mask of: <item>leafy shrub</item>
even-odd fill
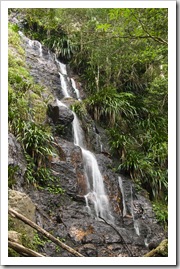
[[[49,167],[43,167],[45,166],[37,167],[38,166],[34,163],[34,159],[28,154],[26,152],[25,155],[27,163],[27,168],[25,174],[26,183],[31,184],[40,189],[46,189],[50,192],[53,192],[54,189],[54,193],[63,193],[63,191],[60,186],[61,185],[56,186],[53,186],[54,183],[56,179],[52,174],[52,173]],[[58,181],[59,183],[59,178]]]
[[[153,203],[153,209],[156,215],[156,217],[159,223],[163,225],[165,229],[167,229],[168,223],[168,209],[166,204],[161,201],[157,201]]]
[[[52,151],[51,142],[53,141],[53,137],[45,130],[44,126],[42,126],[38,125],[33,122],[27,122],[23,127],[21,131],[18,136],[18,139],[22,142],[24,150],[31,156],[36,164],[40,167],[43,161],[44,162],[45,161],[47,157],[52,155]]]
[[[106,119],[108,120],[108,124],[112,126],[123,116],[128,116],[133,118],[133,117],[136,113],[135,107],[132,106],[131,101],[134,97],[132,93],[118,93],[116,89],[114,88],[104,88],[104,89],[100,91],[88,98],[85,102],[87,109],[94,117],[94,119],[98,121],[102,119]]]
[[[76,101],[75,103],[71,105],[71,109],[77,114],[78,118],[82,119],[85,114],[87,114],[87,111],[84,103],[82,102]]]

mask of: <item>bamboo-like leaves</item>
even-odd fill
[[[131,102],[134,97],[135,96],[131,93],[117,93],[116,89],[112,88],[106,88],[98,92],[86,100],[86,105],[88,110],[93,113],[96,120],[100,120],[101,117],[106,117],[104,118],[108,119],[108,124],[112,126],[120,119],[122,115],[128,116],[133,118],[133,117],[136,113],[135,107],[131,104]]]

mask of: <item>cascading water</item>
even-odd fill
[[[68,80],[67,73],[66,65],[57,60],[57,58],[55,54],[54,59],[57,64],[59,68],[59,71],[61,72],[59,72],[61,84],[62,90],[64,97],[70,97],[69,92],[68,94],[68,89],[66,81],[67,78]]]
[[[73,78],[71,78],[71,81],[73,89],[74,89],[78,100],[82,100],[80,98],[79,90],[76,88],[76,84]]]
[[[54,59],[58,66],[60,70],[61,74],[66,75],[67,77],[67,72],[66,65],[62,63],[59,61],[58,60],[56,56],[55,54]]]
[[[118,179],[119,185],[121,192],[122,196],[123,208],[123,217],[126,216],[127,212],[125,200],[124,194],[124,190],[122,180],[122,179],[119,175]]]
[[[94,206],[95,214],[97,218],[101,217],[102,218],[110,221],[113,222],[113,217],[110,210],[108,198],[105,192],[103,180],[103,178],[99,169],[97,161],[93,153],[89,151],[84,148],[84,139],[83,132],[78,119],[75,113],[73,111],[74,118],[73,123],[74,139],[74,143],[75,145],[80,147],[82,152],[84,168],[84,173],[86,181],[86,186],[87,186],[85,198],[86,204],[86,206],[88,213],[91,213],[91,209],[89,205],[89,203],[93,204]],[[59,100],[57,98],[57,104],[60,106],[67,106]]]
[[[87,191],[86,189],[87,194],[85,196],[86,206],[89,212],[90,212],[89,202],[93,204],[94,206],[95,213],[97,218],[100,217],[110,221],[113,222],[113,217],[110,210],[108,198],[105,192],[103,178],[99,169],[99,167],[96,159],[93,153],[89,151],[84,148],[84,142],[83,132],[78,119],[75,113],[73,111],[74,117],[73,123],[74,139],[74,144],[80,147],[82,151],[83,160],[84,168],[84,174],[86,179]]]
[[[62,90],[64,97],[70,97],[69,93],[68,92],[67,83],[66,83],[64,75],[63,75],[59,72],[61,84]]]
[[[67,107],[65,104],[58,99],[56,99],[56,101],[58,105],[58,106],[62,106]]]

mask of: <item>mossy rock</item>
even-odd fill
[[[35,222],[35,206],[32,202],[30,198],[24,193],[19,192],[14,190],[9,190],[8,195],[9,195],[8,204],[10,208],[12,208],[18,212],[22,214],[29,219],[34,222]],[[21,221],[15,218],[9,217],[9,230],[13,230],[18,232],[22,234],[26,234],[28,238],[29,241],[32,241],[34,236],[34,229],[25,224]]]

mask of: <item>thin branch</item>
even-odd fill
[[[9,214],[14,217],[22,221],[30,226],[42,234],[53,242],[74,255],[75,256],[82,257],[84,256],[72,248],[67,245],[63,243],[59,240],[53,236],[45,230],[21,214],[14,210],[9,208],[8,211]]]
[[[138,17],[133,13],[135,12],[131,12],[131,13],[140,24],[142,27],[142,28],[146,34],[147,34],[149,38],[152,38],[153,40],[162,44],[164,44],[168,45],[168,42],[159,37],[154,36],[149,33],[149,32],[145,27],[140,18],[136,18]]]
[[[129,248],[123,237],[120,233],[114,226],[115,225],[113,225],[109,223],[103,218],[99,216],[99,218],[103,220],[106,224],[113,228],[120,237],[122,241],[122,242],[124,245],[130,257],[133,257],[133,254]]]

